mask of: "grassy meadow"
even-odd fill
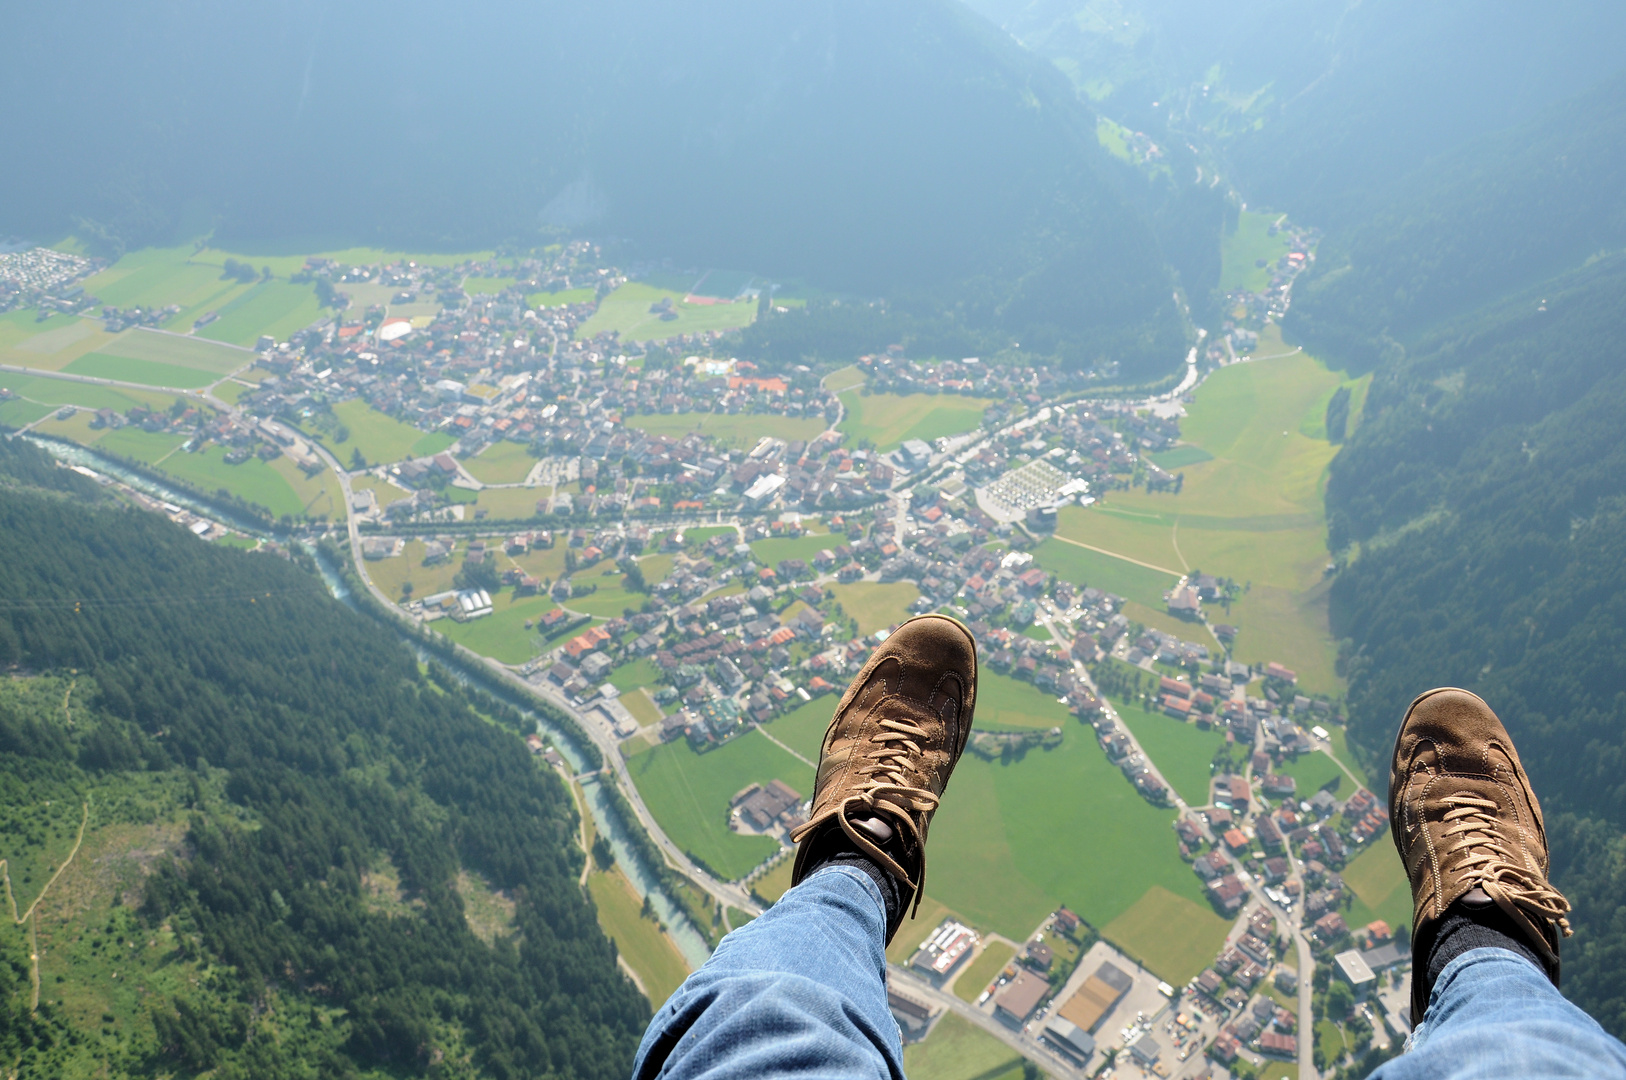
[[[1219,288],[1222,292],[1244,289],[1251,292],[1261,292],[1268,287],[1272,268],[1278,259],[1289,252],[1290,246],[1285,232],[1270,236],[1269,227],[1279,220],[1285,221],[1285,215],[1270,212],[1242,211],[1235,230],[1223,236],[1221,247],[1222,267]],[[1261,268],[1255,264],[1262,258],[1267,265]]]
[[[974,960],[959,973],[955,980],[953,990],[958,997],[967,1002],[974,1002],[981,993],[1015,955],[1015,951],[1010,945],[1000,941],[994,941],[988,943]]]
[[[1024,1058],[1002,1042],[954,1014],[947,1014],[938,1021],[924,1041],[904,1047],[904,1068],[911,1080],[1020,1080],[1024,1075]]]
[[[699,755],[681,740],[628,755],[627,767],[644,801],[669,837],[682,849],[727,880],[739,879],[755,868],[779,846],[774,838],[736,834],[728,828],[729,799],[750,784],[780,779],[806,798],[812,792],[813,770],[756,731],[747,731],[722,745]]]
[[[1303,353],[1229,367],[1214,373],[1197,391],[1182,426],[1183,439],[1213,457],[1185,466],[1182,493],[1115,492],[1103,505],[1062,510],[1057,535],[1171,570],[1198,569],[1235,580],[1246,590],[1226,614],[1210,606],[1209,618],[1239,627],[1233,654],[1247,662],[1279,661],[1298,671],[1301,684],[1314,692],[1338,692],[1341,683],[1332,669],[1335,649],[1326,620],[1325,527],[1322,494],[1326,468],[1337,449],[1317,433],[1327,400],[1343,379]],[[1053,539],[1040,549],[1039,560],[1058,570],[1062,558]],[[1160,610],[1161,592],[1151,597],[1150,578],[1136,594],[1122,594]]]
[[[1167,781],[1189,806],[1207,805],[1209,797],[1210,764],[1216,752],[1225,745],[1224,733],[1216,729],[1202,730],[1193,723],[1150,712],[1129,704],[1117,703],[1115,708],[1145,752]]]
[[[1182,986],[1211,963],[1223,944],[1232,924],[1214,912],[1208,904],[1177,895],[1155,884],[1127,911],[1103,927],[1103,936],[1172,985]]]
[[[859,635],[868,635],[901,622],[909,617],[909,608],[920,596],[919,588],[908,582],[878,583],[854,582],[827,586],[846,613],[857,621]]]
[[[593,315],[578,327],[577,339],[586,340],[608,331],[618,332],[621,341],[662,340],[679,335],[704,331],[736,329],[750,324],[755,319],[756,303],[750,300],[702,305],[684,303],[685,293],[643,282],[627,282],[602,299]],[[678,318],[666,322],[649,308],[669,298]]]
[[[488,445],[479,455],[463,460],[464,468],[476,479],[486,484],[516,484],[524,481],[538,460],[532,455],[527,447],[515,442],[504,440]]]
[[[944,436],[975,430],[980,426],[983,412],[990,402],[986,399],[946,395],[916,394],[865,394],[854,388],[838,395],[845,408],[845,415],[838,428],[853,442],[868,439],[881,451],[889,451],[909,439],[931,440]]]
[[[352,451],[359,451],[370,465],[387,464],[438,453],[450,447],[456,439],[443,432],[425,432],[377,410],[359,397],[332,405],[333,417],[350,433],[344,441],[337,440],[332,429],[326,431],[308,430],[316,438],[347,467]]]
[[[690,433],[701,432],[732,448],[750,450],[764,436],[807,441],[816,437],[827,428],[821,418],[787,417],[767,414],[688,413],[632,415],[625,418],[626,425],[650,434],[679,438]]]
[[[614,943],[620,956],[637,975],[653,1008],[658,1009],[686,978],[689,970],[683,956],[655,919],[642,915],[642,900],[618,866],[607,871],[590,873],[587,884],[603,931]]]

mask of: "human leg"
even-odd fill
[[[1487,704],[1467,691],[1444,689],[1423,694],[1410,706],[1397,737],[1391,773],[1391,832],[1410,879],[1414,901],[1412,1018],[1417,1027],[1406,1054],[1377,1070],[1380,1077],[1626,1076],[1626,1049],[1558,993],[1560,943],[1569,933],[1567,900],[1547,881],[1548,855],[1541,810],[1508,733]]]
[[[1603,1030],[1592,1018],[1562,996],[1542,969],[1521,953],[1501,948],[1475,948],[1449,961],[1433,984],[1424,1021],[1414,1033],[1406,1052],[1373,1072],[1373,1080],[1485,1080],[1516,1077],[1522,1079],[1626,1077],[1626,1047]]]
[[[924,883],[926,835],[932,815],[969,735],[974,709],[976,672],[975,643],[962,625],[940,615],[911,619],[877,649],[839,703],[822,745],[810,820],[793,834],[799,844],[791,889],[763,916],[725,938],[711,958],[660,1009],[646,1034],[635,1062],[634,1077],[885,1077],[902,1080],[901,1040],[886,1003],[884,950]]]

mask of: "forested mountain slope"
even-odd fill
[[[1626,246],[1626,106],[1626,76],[1617,76],[1523,125],[1477,139],[1430,162],[1426,167],[1376,188],[1364,202],[1359,224],[1331,232],[1320,248],[1316,265],[1296,287],[1287,329],[1328,359],[1361,371],[1373,367],[1383,356],[1421,345],[1429,331],[1504,295],[1538,289],[1516,301],[1536,308],[1547,279]]]
[[[256,250],[304,242],[479,246],[537,242],[557,227],[630,242],[634,254],[790,278],[847,295],[925,298],[1010,343],[1086,366],[1108,358],[1162,375],[1184,358],[1184,328],[1158,235],[1097,140],[1095,116],[1064,77],[952,0],[820,1],[805,4],[604,2],[481,0],[456,11],[422,0],[369,0],[341,5],[124,4],[77,0],[17,10],[10,31],[17,40],[71,43],[76,63],[64,66],[49,50],[24,50],[0,74],[0,92],[12,106],[11,155],[29,166],[0,174],[0,228],[32,234],[73,228],[110,246],[146,243],[216,226],[216,243]],[[96,133],[65,142],[64,130]]]
[[[1196,0],[969,0],[971,6],[1068,71],[1107,115],[1171,143],[1200,132],[1212,139],[1224,171],[1248,200],[1326,227],[1357,221],[1366,194],[1466,141],[1529,121],[1540,111],[1621,70],[1626,34],[1626,7],[1597,0],[1563,0],[1543,6],[1538,18],[1523,4],[1453,0],[1423,4],[1397,0],[1249,0],[1221,5]]]
[[[1620,436],[1626,424],[1626,256],[1613,255],[1501,299],[1437,329],[1412,352],[1392,357],[1376,371],[1360,426],[1332,465],[1326,493],[1331,545],[1355,557],[1338,576],[1331,594],[1331,615],[1349,680],[1350,736],[1375,762],[1386,763],[1395,727],[1410,698],[1433,685],[1454,684],[1481,692],[1506,720],[1548,813],[1557,883],[1576,901],[1576,938],[1565,946],[1565,991],[1619,1035],[1626,1030],[1626,741],[1626,443]]]
[[[0,1057],[29,1077],[117,1074],[312,1077],[387,1075],[624,1077],[649,1007],[623,975],[576,881],[581,862],[570,795],[552,773],[538,767],[515,734],[476,714],[458,692],[431,683],[390,635],[328,598],[317,577],[275,556],[215,549],[156,516],[98,503],[98,491],[19,440],[0,441],[0,654],[10,676],[0,684],[0,845],[24,925],[0,918]],[[36,938],[41,956],[37,991],[27,957]]]

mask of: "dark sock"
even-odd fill
[[[1546,967],[1511,917],[1493,902],[1475,905],[1464,898],[1453,904],[1438,925],[1425,965],[1426,982],[1422,992],[1425,1001],[1434,984],[1447,965],[1458,956],[1476,948],[1502,948],[1524,957],[1545,973]]]
[[[888,944],[901,923],[914,891],[893,876],[854,845],[837,822],[832,824],[813,841],[817,846],[806,876],[828,866],[839,865],[852,867],[867,875],[876,885],[884,903],[886,919],[886,937]],[[881,821],[883,835],[876,835],[877,844],[897,859],[900,853],[891,851],[892,828]]]

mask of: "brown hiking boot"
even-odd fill
[[[929,823],[972,728],[977,676],[976,649],[972,634],[955,619],[931,613],[908,620],[877,648],[838,704],[822,744],[810,820],[791,834],[798,847],[792,882],[797,885],[819,862],[827,840],[842,844],[830,831],[839,827],[844,839],[900,885],[903,899],[896,919],[889,919],[889,941],[911,894],[917,911],[925,876],[925,845]]]
[[[1555,987],[1559,980],[1559,942],[1570,934],[1567,899],[1547,882],[1548,852],[1541,809],[1506,729],[1484,700],[1465,690],[1445,688],[1429,691],[1415,700],[1407,711],[1396,740],[1390,782],[1391,832],[1410,881],[1414,901],[1412,1021],[1420,1021],[1427,1006],[1426,969],[1435,931],[1450,906],[1466,896],[1468,905],[1495,903],[1542,961]]]

